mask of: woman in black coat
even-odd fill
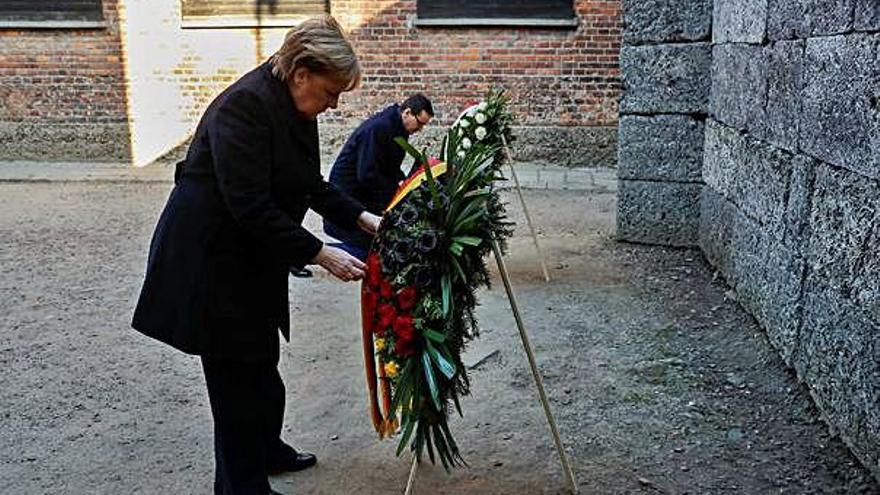
[[[276,367],[279,359],[279,332],[289,341],[288,275],[290,268],[315,263],[345,282],[362,278],[366,266],[344,251],[327,246],[300,225],[308,208],[338,224],[375,232],[380,219],[323,180],[320,170],[316,116],[327,109],[336,107],[340,93],[353,89],[360,81],[360,68],[353,50],[335,20],[329,17],[306,21],[289,32],[282,47],[272,58],[231,85],[210,104],[199,124],[185,160],[177,165],[174,187],[152,237],[143,288],[131,324],[137,330],[185,352],[201,356],[215,427],[215,494],[269,494],[268,472],[300,470],[317,462],[313,455],[297,452],[280,439],[286,390]]]

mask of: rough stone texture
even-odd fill
[[[658,115],[656,116],[622,116],[620,124],[619,178],[624,179],[667,180],[685,182],[701,182],[704,133],[704,121],[687,115]]]
[[[754,221],[769,229],[781,240],[787,231],[799,232],[803,229],[798,225],[786,230],[786,222],[793,221],[786,213],[789,207],[789,200],[804,202],[798,195],[790,197],[789,192],[796,162],[793,156],[763,142],[751,138],[733,129],[709,120],[706,129],[703,178],[707,185],[732,202]],[[798,206],[799,212],[803,217],[802,206]],[[794,180],[803,181],[800,176]]]
[[[873,31],[880,30],[880,3],[876,0],[856,0],[856,5],[854,15],[854,29],[862,31]]]
[[[767,79],[766,51],[759,46],[736,44],[725,44],[713,46],[712,73],[712,83],[709,106],[710,112],[717,120],[739,129],[750,130],[757,127],[763,116],[765,103]]]
[[[513,158],[518,161],[545,163],[570,167],[615,167],[617,163],[617,145],[618,135],[616,127],[523,127],[514,127],[515,140],[511,147]]]
[[[817,173],[814,199],[810,224],[812,234],[808,252],[808,258],[814,278],[831,287],[860,304],[866,312],[873,314],[876,321],[880,323],[880,294],[877,289],[880,282],[880,267],[877,263],[878,251],[877,235],[880,228],[880,184],[876,181],[845,170],[822,166]]]
[[[641,113],[706,113],[710,84],[711,48],[705,43],[690,43],[685,44],[646,46],[631,46],[622,48],[620,56],[624,93],[621,101],[620,108],[622,114]]]
[[[698,243],[699,211],[699,197],[702,184],[692,183],[660,182],[621,180],[619,187],[619,203],[617,223],[617,236],[626,241],[675,246],[692,246]]]
[[[623,0],[623,17],[625,28],[622,41],[627,44],[659,43],[675,41],[689,41],[708,40],[711,34],[712,12],[712,0]]]
[[[784,149],[794,152],[798,151],[798,129],[801,106],[801,95],[803,67],[804,41],[780,41],[765,47],[766,71],[766,96],[763,114],[758,122],[751,126],[756,136]]]
[[[712,25],[713,29],[712,38],[714,43],[738,42],[743,43],[760,43],[764,40],[766,29],[768,0],[715,0],[714,4]]]
[[[810,392],[828,420],[838,428],[841,435],[859,459],[880,479],[880,452],[877,447],[880,443],[880,327],[858,306],[853,304],[836,289],[825,285],[821,279],[811,278],[807,285],[804,318],[797,367],[801,375],[810,385]]]
[[[128,125],[124,122],[99,124],[63,124],[20,122],[0,122],[0,160],[18,161],[27,160],[117,162],[129,161],[131,157]]]
[[[769,0],[768,11],[768,36],[771,40],[802,38],[844,33],[849,31],[853,25],[852,15],[855,1],[872,2],[876,0]]]
[[[732,203],[706,185],[701,194],[701,218],[699,232],[699,243],[708,260],[720,270],[729,284],[736,289],[741,303],[751,312],[767,331],[771,341],[787,363],[792,364],[795,360],[801,313],[801,289],[805,265],[802,257],[797,251],[784,247],[772,234],[747,217]]]
[[[803,106],[800,122],[800,143],[803,150],[818,158],[874,178],[880,177],[880,78],[880,34],[854,34],[856,35],[808,39],[806,43]]]

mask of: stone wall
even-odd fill
[[[830,425],[838,430],[857,456],[880,478],[880,180],[880,17],[880,3],[873,0],[798,1],[794,0],[715,0],[714,14],[712,83],[706,132],[700,224],[700,246],[737,292],[742,303],[765,328],[771,341],[806,384]]]
[[[765,329],[772,344],[806,384],[829,425],[841,435],[858,458],[880,479],[880,140],[880,3],[875,0],[715,0],[712,11],[711,68],[704,73],[710,80],[699,176],[703,177],[698,211],[685,208],[686,221],[666,213],[682,206],[682,197],[669,194],[670,163],[691,162],[696,145],[676,121],[660,122],[655,114],[673,102],[687,108],[685,98],[670,99],[671,92],[630,87],[629,80],[651,74],[653,83],[664,80],[655,70],[659,56],[639,56],[634,67],[623,66],[625,93],[621,107],[621,216],[641,211],[640,221],[662,223],[670,233],[688,220],[698,223],[698,239],[667,239],[622,229],[623,239],[677,245],[696,242],[737,293],[739,299]],[[679,14],[668,14],[654,3],[632,2],[636,10],[655,9],[643,15],[663,22],[650,24],[653,33],[695,33],[693,23],[684,20],[692,5],[669,1],[662,3]],[[660,62],[665,73],[691,73],[695,64],[689,59]],[[626,169],[644,179],[641,195],[626,195]],[[626,116],[631,91],[640,100],[639,110],[652,116]],[[638,23],[627,24],[623,42],[627,43],[642,32]],[[653,120],[635,130],[626,124],[632,118]],[[629,59],[625,45],[621,59]]]
[[[630,0],[624,2],[624,28],[621,62],[623,92],[620,104],[619,145],[619,189],[618,236],[628,241],[684,246],[697,243],[704,123],[708,109],[711,23],[711,0]]]

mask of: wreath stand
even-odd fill
[[[493,239],[492,245],[493,251],[513,315],[518,328],[523,347],[526,353],[531,372],[559,457],[569,490],[572,495],[578,495],[578,490],[568,457],[566,453],[546,394],[541,375],[538,369],[533,351],[519,311],[506,266],[504,262],[498,242]],[[418,464],[418,458],[414,455],[404,495],[412,495],[414,482]]]
[[[522,191],[519,180],[512,162],[512,156],[506,138],[502,135],[501,137],[507,162],[510,169],[512,179],[524,213],[539,259],[541,266],[545,282],[550,282],[550,278],[545,259],[526,203]]]

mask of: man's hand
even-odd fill
[[[373,214],[365,210],[358,218],[357,223],[360,228],[365,231],[371,234],[375,234],[377,232],[380,222],[381,224],[382,217]]]
[[[352,256],[345,251],[341,249],[325,245],[313,259],[312,262],[321,266],[337,278],[343,281],[348,281],[359,280],[363,278],[366,270],[366,265],[358,259]]]

